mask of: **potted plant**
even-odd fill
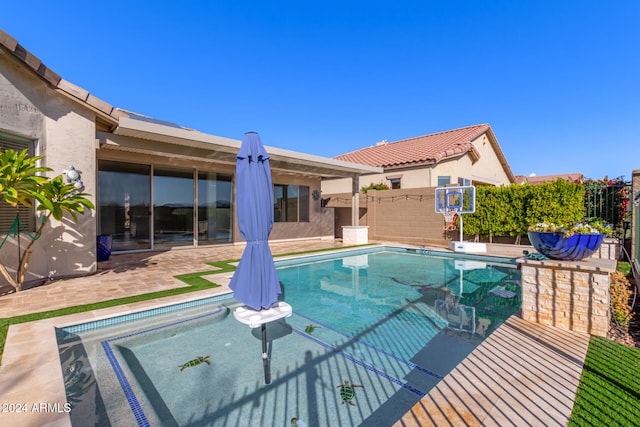
[[[112,249],[112,235],[98,235],[96,238],[96,249],[97,261],[105,261],[109,259],[111,255]]]
[[[581,260],[590,256],[599,249],[604,237],[612,235],[612,229],[599,220],[594,220],[577,223],[557,225],[553,223],[549,223],[543,222],[529,227],[528,233],[529,239],[537,251],[551,259],[562,260]]]

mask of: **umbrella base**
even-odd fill
[[[270,308],[261,310],[255,310],[246,306],[238,307],[234,312],[234,316],[238,321],[247,325],[252,328],[260,326],[266,323],[290,316],[292,315],[292,306],[282,301],[278,301],[271,306]]]
[[[264,368],[265,380],[265,384],[270,384],[271,380],[269,354],[267,348],[266,323],[274,321],[283,318],[292,316],[292,307],[286,302],[278,301],[269,308],[261,310],[255,310],[246,306],[238,307],[234,312],[234,317],[240,322],[248,325],[249,327],[254,328],[261,326],[262,356]]]

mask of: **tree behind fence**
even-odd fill
[[[585,217],[590,218],[599,218],[619,229],[623,229],[623,222],[627,215],[631,191],[631,183],[625,182],[620,178],[611,180],[607,179],[599,180],[589,180],[584,183],[585,199]]]

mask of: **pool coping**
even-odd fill
[[[571,412],[589,341],[588,335],[530,323],[515,315],[510,317],[418,403],[397,422],[397,426],[449,425],[459,423],[467,425],[521,425],[523,413],[545,425],[566,425]],[[14,325],[9,328],[0,373],[0,405],[0,425],[71,427],[71,419],[65,408],[66,397],[54,329],[230,293],[228,286],[232,272],[207,275],[206,279],[219,283],[220,287],[169,297]],[[514,356],[506,360],[499,356],[510,353]]]

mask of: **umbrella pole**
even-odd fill
[[[262,338],[262,355],[263,363],[265,378],[265,384],[270,384],[271,380],[269,361],[268,357],[267,348],[266,329],[266,325],[264,322],[261,326]]]

